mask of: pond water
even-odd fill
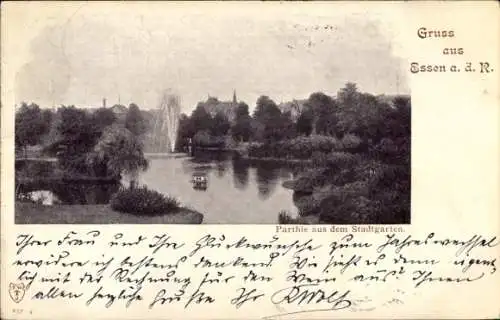
[[[293,198],[293,191],[283,187],[281,183],[294,178],[294,167],[280,162],[246,160],[234,157],[232,153],[222,152],[199,152],[193,157],[189,157],[184,154],[177,154],[155,155],[149,156],[150,165],[148,170],[140,175],[139,183],[164,194],[175,197],[184,205],[205,214],[203,223],[214,224],[278,224],[278,215],[281,210],[286,210],[293,216],[297,215],[297,210]],[[119,184],[66,183],[62,184],[46,183],[28,186],[23,186],[21,191],[33,200],[39,200],[40,204],[49,205],[56,203],[71,204],[103,204],[108,202],[112,194],[118,190]],[[192,178],[194,172],[206,175],[208,182],[206,188],[194,188]],[[47,172],[38,168],[38,171]],[[129,183],[124,180],[123,184]]]
[[[197,153],[194,158],[186,157],[170,156],[150,159],[150,169],[140,176],[140,183],[160,192],[178,198],[181,203],[204,214],[204,223],[239,224],[278,224],[278,214],[280,210],[286,210],[295,215],[297,210],[293,202],[293,191],[282,187],[283,182],[293,178],[293,168],[282,163],[244,160],[235,158],[229,153],[211,152]],[[194,188],[191,179],[194,172],[206,174],[208,182],[206,189]]]

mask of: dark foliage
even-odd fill
[[[212,135],[215,136],[224,136],[229,130],[231,126],[231,125],[224,113],[219,111],[216,114],[212,121],[212,123],[210,129]]]
[[[296,223],[295,219],[293,219],[290,215],[290,214],[285,211],[281,211],[278,215],[278,223],[281,224],[294,224]]]
[[[233,138],[237,141],[247,141],[251,138],[252,132],[252,119],[249,114],[249,108],[247,104],[243,102],[240,102],[236,110],[236,114],[235,123],[232,128],[232,134]]]
[[[15,143],[17,147],[23,147],[37,145],[41,140],[42,136],[48,132],[52,123],[53,115],[50,110],[41,110],[39,106],[33,103],[29,105],[23,102],[20,108],[16,113],[15,118]]]
[[[125,127],[136,136],[140,136],[146,132],[148,127],[146,121],[143,117],[141,112],[139,108],[136,104],[132,103],[129,106],[127,114],[125,120]]]
[[[308,109],[308,110],[305,111],[301,113],[297,120],[296,126],[297,128],[297,133],[300,134],[308,136],[311,134],[313,127],[313,116],[312,111]]]
[[[355,84],[349,83],[337,95],[337,100],[320,93],[315,93],[310,96],[306,104],[306,108],[297,121],[297,128],[300,133],[307,135],[307,125],[310,118],[313,125],[312,132],[323,134],[269,143],[252,147],[249,154],[256,157],[271,157],[311,159],[313,169],[304,171],[293,181],[288,181],[285,186],[295,190],[294,199],[301,215],[317,215],[322,223],[345,224],[381,224],[410,223],[410,213],[411,176],[410,169],[411,129],[411,100],[403,95],[395,98],[380,97],[358,92]],[[284,217],[279,218],[286,223],[291,223]],[[299,198],[298,193],[304,194]]]
[[[306,160],[311,158],[314,152],[318,151],[323,152],[328,152],[335,149],[342,149],[341,143],[335,137],[321,136],[312,136],[308,137],[298,137],[294,139],[277,141],[259,145],[250,145],[248,154],[252,157],[267,158],[303,159]]]
[[[113,111],[107,108],[98,108],[92,115],[92,121],[98,128],[101,132],[105,129],[104,128],[111,125],[117,121],[117,119]]]
[[[143,186],[143,187],[123,189],[113,195],[110,201],[111,208],[116,211],[140,215],[159,215],[173,213],[179,210],[179,202],[174,198],[167,196]]]
[[[89,172],[86,160],[86,156],[97,142],[102,133],[102,129],[99,125],[95,123],[92,115],[87,114],[84,110],[76,108],[72,106],[67,107],[63,106],[57,110],[59,121],[56,127],[61,139],[49,148],[54,152],[59,159],[59,163],[64,170],[80,174],[85,174]]]

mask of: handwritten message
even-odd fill
[[[192,243],[168,234],[141,234],[107,233],[97,228],[83,231],[67,231],[60,234],[22,233],[17,235],[14,258],[8,262],[15,271],[11,293],[11,298],[19,300],[19,306],[48,301],[56,301],[78,307],[111,309],[140,308],[145,310],[166,309],[187,310],[210,306],[220,308],[255,312],[256,307],[262,310],[261,318],[270,318],[301,313],[332,312],[343,310],[358,312],[402,305],[409,299],[416,299],[432,286],[466,286],[475,282],[487,282],[497,271],[498,237],[473,234],[458,238],[451,238],[435,233],[416,235],[397,233],[377,233],[368,238],[357,233],[332,233],[327,242],[315,240],[314,233],[296,235],[289,233],[259,234],[251,238],[245,235],[238,237],[207,233],[201,234]],[[272,314],[263,310],[274,310]]]

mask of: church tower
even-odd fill
[[[233,104],[237,104],[237,101],[236,92],[237,91],[233,90],[233,102],[232,100]]]

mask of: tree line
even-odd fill
[[[120,119],[110,108],[100,108],[93,110],[84,109],[73,106],[61,106],[56,110],[42,109],[35,103],[22,103],[15,115],[15,135],[16,157],[26,156],[26,147],[40,145],[42,153],[57,157],[59,173],[65,176],[84,178],[95,177],[119,179],[122,174],[128,175],[132,184],[136,182],[138,171],[146,169],[148,165],[143,152],[143,138],[148,129],[147,122],[136,104],[131,103],[124,118]]]
[[[257,99],[254,111],[250,116],[248,105],[244,102],[240,102],[235,106],[234,119],[230,120],[224,111],[219,111],[213,116],[208,112],[206,106],[212,101],[200,102],[190,115],[181,115],[178,139],[178,145],[181,149],[189,139],[201,146],[217,146],[221,147],[228,142],[226,138],[231,137],[234,143],[243,142],[254,142],[268,144],[311,135],[320,135],[334,137],[340,139],[347,135],[354,136],[365,144],[378,144],[383,138],[391,140],[389,143],[401,144],[403,140],[408,138],[410,101],[408,96],[398,96],[387,99],[381,98],[368,93],[359,92],[355,83],[348,83],[338,93],[336,98],[320,92],[312,93],[293,117],[291,111],[283,110],[268,96],[262,96]]]

